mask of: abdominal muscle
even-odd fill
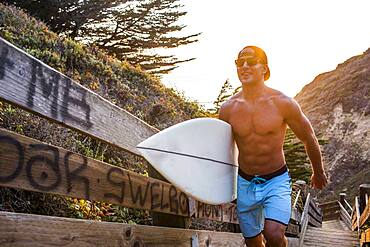
[[[263,175],[271,173],[285,165],[285,161],[282,144],[283,145],[285,131],[282,133],[275,133],[272,135],[260,136],[256,134],[252,134],[247,137],[242,137],[234,136],[239,150],[239,154],[238,158],[239,168],[245,173],[252,175]]]

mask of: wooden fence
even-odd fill
[[[359,236],[361,246],[370,246],[370,204],[369,200],[370,194],[370,184],[362,184],[360,187],[360,195],[355,197],[355,205],[354,203],[350,221],[350,225],[352,230],[358,232],[358,238]]]
[[[102,201],[123,206],[190,218],[201,218],[234,224],[238,224],[235,204],[209,205],[194,200],[169,183],[154,178],[146,177],[131,171],[104,163],[84,156],[4,129],[0,129],[0,186],[22,189],[98,201]],[[4,40],[0,37],[0,99],[32,113],[115,146],[123,150],[139,155],[135,145],[159,131],[57,71]],[[0,212],[0,245],[32,246],[39,245],[65,245],[70,244],[82,246],[97,245],[138,246],[244,246],[244,241],[240,233],[215,232],[164,227],[123,224],[6,212]],[[292,210],[292,217],[286,233],[289,237],[290,247],[303,240],[306,225],[321,226],[322,212],[311,198],[307,187],[302,183],[296,183],[293,188],[297,195]]]
[[[353,231],[357,231],[360,244],[360,246],[370,246],[370,205],[369,201],[370,189],[370,184],[362,184],[359,189],[360,195],[355,197],[355,201],[353,206],[351,206],[346,199],[346,193],[340,193],[339,200],[323,203],[325,204],[320,204],[324,217],[324,221],[329,220],[338,219],[342,220],[347,227]]]

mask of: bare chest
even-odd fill
[[[247,104],[247,103],[239,105],[233,109],[229,122],[233,128],[234,135],[241,137],[248,136],[254,134],[261,136],[269,135],[273,135],[281,131],[284,125],[284,120],[279,111],[272,102],[261,102],[263,103]]]

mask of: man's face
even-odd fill
[[[236,62],[237,72],[239,79],[242,84],[254,84],[264,80],[264,73],[266,73],[267,69],[265,64],[261,64],[260,59],[256,56],[255,51],[251,48],[247,47],[240,52],[238,58]]]

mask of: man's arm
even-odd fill
[[[322,161],[322,157],[319,144],[312,127],[309,121],[302,111],[300,107],[294,99],[288,98],[284,100],[283,109],[285,117],[285,121],[295,134],[303,143],[309,158],[312,164],[313,172],[311,179],[311,183],[314,188],[323,189],[327,184],[327,178],[325,174]]]

